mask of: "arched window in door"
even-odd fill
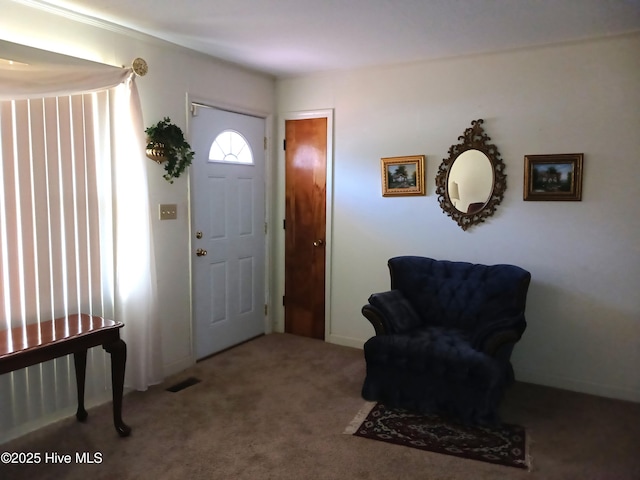
[[[252,151],[246,139],[239,133],[233,130],[225,130],[218,135],[211,145],[209,153],[209,162],[220,162],[246,164],[251,165],[254,163]]]

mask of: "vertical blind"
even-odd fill
[[[0,101],[0,329],[6,329],[80,312],[114,318],[114,279],[112,183],[110,145],[109,90],[96,93],[38,99]],[[0,443],[3,434],[18,425],[28,429],[29,423],[55,411],[65,415],[76,408],[74,360],[69,356],[0,376]],[[88,354],[87,398],[107,395],[110,387],[109,362],[101,348],[93,348]]]

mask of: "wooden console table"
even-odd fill
[[[75,418],[84,423],[88,415],[84,403],[87,349],[101,344],[111,357],[112,388],[113,394],[113,417],[115,428],[120,436],[127,437],[132,429],[124,423],[121,416],[126,358],[126,344],[120,337],[119,330],[124,324],[100,317],[83,314],[75,315],[7,330],[0,331],[0,375],[73,353],[75,366],[78,398],[78,407]]]

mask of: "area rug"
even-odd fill
[[[435,415],[424,415],[412,413],[405,410],[388,408],[382,404],[368,401],[344,432],[357,436],[434,452],[507,466],[525,469],[529,469],[530,465],[528,456],[526,432],[524,428],[516,425],[503,424],[497,427],[469,426],[458,424]]]

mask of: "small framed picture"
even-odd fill
[[[574,154],[532,155],[525,155],[524,190],[524,201],[580,201],[582,193],[582,179],[583,157],[582,153]]]
[[[414,155],[416,156],[390,157],[381,159],[382,179],[382,195],[386,197],[389,196],[399,196],[422,195],[426,195],[425,180],[425,155]]]

